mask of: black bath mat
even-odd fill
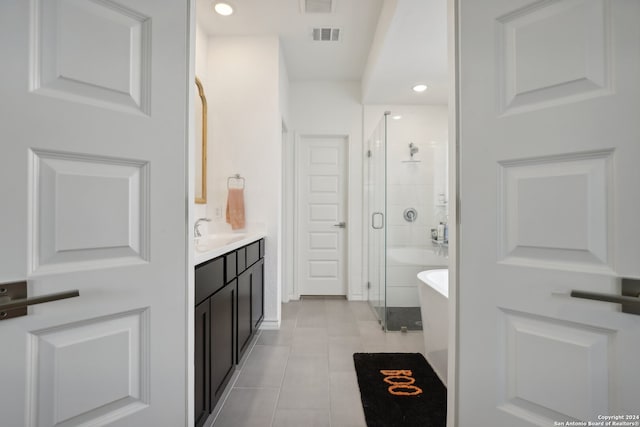
[[[357,353],[353,355],[366,421],[368,427],[444,427],[446,423],[446,389],[422,354],[418,353]]]

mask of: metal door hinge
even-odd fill
[[[367,285],[367,289],[370,289],[371,288],[371,284],[368,280]]]
[[[372,157],[372,152],[371,150],[367,150],[367,157],[370,158]]]

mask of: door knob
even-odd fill
[[[27,285],[26,281],[21,281],[12,283],[0,284],[0,320],[3,320],[27,315],[27,306],[80,296],[79,291],[75,290],[66,291],[28,298],[27,295]]]
[[[336,224],[334,224],[334,227],[342,228],[346,228],[346,222],[342,221],[344,222],[340,222]]]

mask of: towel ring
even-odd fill
[[[233,176],[228,177],[227,181],[227,185],[228,189],[235,188],[244,189],[245,187],[245,178],[241,176],[239,175],[241,174],[236,174]],[[238,187],[232,187],[231,185],[233,180],[240,181],[240,186]]]

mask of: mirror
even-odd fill
[[[196,143],[195,152],[195,203],[201,204],[205,204],[207,200],[207,193],[206,189],[207,179],[207,103],[203,87],[201,81],[196,77],[195,82],[198,90],[199,100],[196,97],[195,114]]]

